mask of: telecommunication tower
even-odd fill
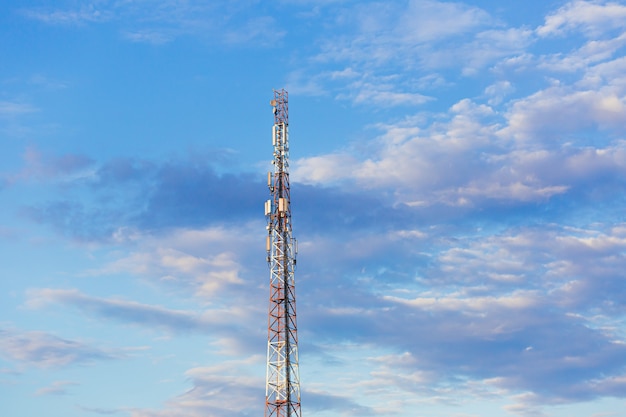
[[[288,100],[288,93],[283,89],[274,91],[274,98],[271,102],[274,115],[274,124],[272,129],[273,159],[274,171],[268,173],[268,186],[271,197],[265,204],[265,214],[268,220],[268,233],[266,245],[268,263],[270,270],[270,290],[269,303],[265,417],[300,417],[300,391],[294,272],[296,263],[297,244],[292,235],[289,173]]]

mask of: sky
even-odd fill
[[[289,95],[293,232],[299,248],[296,276],[302,412],[304,417],[620,417],[626,402],[626,0],[437,1],[301,0],[254,1],[140,0],[8,0],[0,4],[0,410],[5,416],[246,417],[264,414],[269,270],[266,262],[264,202],[270,197],[265,181],[272,159],[273,89],[285,88]]]

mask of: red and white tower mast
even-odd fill
[[[268,187],[272,198],[265,202],[265,214],[268,220],[268,233],[266,247],[270,272],[270,294],[269,303],[265,417],[300,417],[300,389],[294,270],[296,263],[297,244],[292,234],[289,173],[288,100],[288,93],[283,89],[274,91],[274,98],[271,102],[274,115],[274,123],[272,131],[273,159],[274,171],[268,173]]]

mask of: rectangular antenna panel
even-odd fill
[[[278,210],[282,213],[287,211],[287,200],[284,198],[279,198],[278,202],[279,204]]]

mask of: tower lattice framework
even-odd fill
[[[269,303],[265,417],[300,417],[300,387],[294,270],[295,272],[297,245],[292,233],[289,170],[288,93],[283,89],[274,91],[274,98],[271,102],[274,114],[274,124],[272,129],[273,157],[274,172],[268,172],[268,187],[272,198],[265,203],[265,214],[268,220],[268,234],[266,247],[270,272],[270,292]]]

